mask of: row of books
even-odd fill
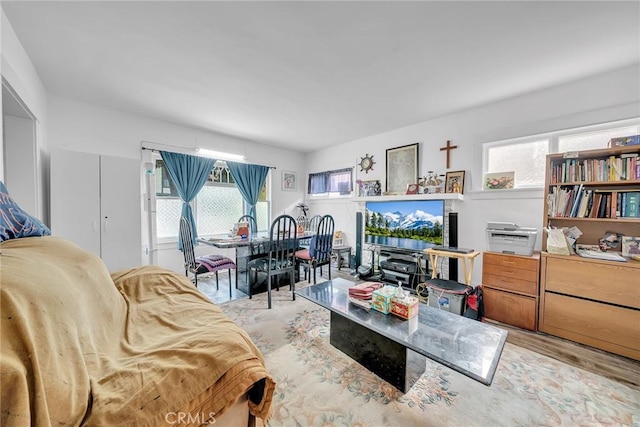
[[[553,187],[548,196],[548,216],[553,217],[596,218],[640,218],[640,191],[607,191],[585,188],[581,185],[577,186]]]
[[[626,153],[619,156],[611,156],[605,159],[566,159],[554,165],[552,169],[551,183],[575,182],[588,181],[602,182],[613,181],[632,181],[640,179],[640,166],[639,153]]]

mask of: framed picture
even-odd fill
[[[296,189],[297,184],[296,173],[291,171],[283,171],[282,174],[282,190],[291,191],[295,191]]]
[[[515,172],[511,171],[507,172],[489,173],[484,175],[484,189],[489,190],[506,189],[510,189],[514,188],[514,178]]]
[[[407,189],[408,185],[418,183],[418,151],[419,143],[408,145],[386,150],[386,190],[388,194],[405,194]]]
[[[445,193],[456,193],[463,194],[464,188],[464,183],[465,171],[454,171],[452,172],[447,172],[445,180]]]
[[[407,187],[406,194],[409,195],[418,194],[419,190],[419,185],[417,184],[409,184]]]
[[[622,236],[622,255],[626,257],[630,257],[632,255],[640,255],[640,237],[628,236]]]
[[[381,185],[379,180],[370,180],[368,181],[361,181],[359,184],[359,196],[367,197],[368,196],[381,196]]]

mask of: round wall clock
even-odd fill
[[[372,169],[372,168],[375,163],[373,160],[373,155],[369,156],[368,153],[364,156],[366,157],[361,157],[360,165],[361,169],[361,171],[365,171],[365,173],[369,173],[367,172]]]

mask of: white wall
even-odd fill
[[[310,172],[355,166],[366,153],[374,155],[375,167],[366,174],[356,167],[357,179],[367,180],[378,179],[385,184],[385,149],[420,142],[419,161],[419,176],[425,175],[428,170],[435,170],[445,174],[445,153],[439,150],[449,140],[460,148],[451,152],[451,171],[465,170],[465,201],[454,203],[454,210],[459,212],[459,246],[483,251],[487,249],[485,230],[488,221],[510,221],[526,227],[535,227],[541,230],[543,213],[543,190],[513,191],[495,194],[481,191],[482,143],[617,120],[640,117],[640,67],[636,65],[593,77],[472,109],[459,113],[361,139],[311,153],[307,157]],[[334,216],[337,229],[347,233],[347,243],[355,247],[355,213],[360,206],[357,202],[340,200],[309,200],[310,214],[329,213]],[[471,283],[481,284],[481,259],[479,257]],[[539,234],[535,249],[540,250],[541,239]]]
[[[297,216],[296,204],[304,199],[304,185],[298,185],[297,191],[281,191],[281,170],[296,171],[300,180],[306,169],[304,155],[290,151],[266,146],[262,144],[174,124],[93,104],[86,103],[60,96],[51,94],[48,100],[49,124],[48,144],[50,148],[56,148],[114,156],[140,159],[142,164],[141,141],[187,148],[195,148],[196,138],[198,147],[245,154],[248,162],[277,167],[272,172],[272,216],[285,212]],[[157,258],[157,264],[182,272],[183,259],[175,244],[162,245]],[[131,185],[140,186],[141,204],[145,190],[142,180]],[[198,253],[206,252],[212,248],[203,248],[201,244],[198,248]],[[143,235],[143,242],[147,242],[146,231]],[[147,230],[147,224],[143,222],[143,230]],[[145,253],[145,247],[140,249]]]
[[[47,115],[47,94],[44,86],[35,68],[16,35],[4,12],[0,12],[0,39],[1,45],[0,54],[1,58],[0,69],[3,78],[16,95],[35,117],[36,121],[36,157],[0,158],[0,162],[10,162],[15,165],[21,165],[32,170],[35,165],[37,187],[34,195],[37,205],[30,213],[48,223],[48,194],[45,190],[47,186],[46,181],[48,166],[43,154],[46,149]],[[0,178],[4,179],[4,170],[0,165]],[[0,151],[4,151],[4,140],[0,147]]]

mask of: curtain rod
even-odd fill
[[[150,144],[158,145],[162,145],[167,147],[179,149],[185,152],[189,151],[193,151],[192,149],[188,148],[169,145],[157,143],[147,142]],[[158,148],[147,147],[143,145],[143,143],[148,141],[142,141],[141,148],[141,150],[147,150],[153,152],[168,151],[172,151],[170,150],[162,150]],[[262,165],[257,165],[260,166],[264,166],[274,170],[278,168],[274,166]],[[215,160],[227,162],[232,160],[228,160],[217,159]],[[184,154],[188,154],[186,153],[181,153]],[[242,163],[244,162],[240,162],[238,163]],[[250,163],[248,164],[252,164],[254,163]]]

